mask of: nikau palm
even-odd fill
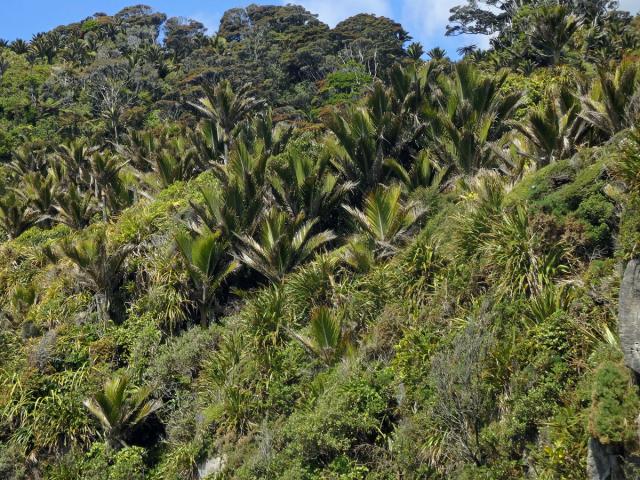
[[[120,282],[122,265],[126,258],[132,250],[132,246],[126,245],[113,248],[109,248],[104,230],[100,230],[85,237],[74,240],[64,240],[61,244],[58,256],[67,258],[74,263],[78,270],[78,276],[80,283],[87,286],[95,295],[98,311],[103,321],[109,320],[110,311],[116,290]]]
[[[514,94],[504,95],[499,91],[507,80],[507,72],[494,76],[488,76],[479,72],[476,68],[466,63],[458,63],[456,67],[454,79],[441,81],[441,87],[444,93],[435,108],[429,108],[425,111],[432,122],[433,151],[441,164],[455,166],[460,173],[470,174],[481,168],[495,167],[495,156],[491,147],[493,142],[497,140],[505,130],[506,122],[512,115],[518,104],[519,96]]]
[[[232,259],[228,253],[228,245],[221,237],[220,232],[205,231],[194,238],[185,233],[176,235],[176,243],[179,251],[184,261],[192,283],[200,313],[200,325],[205,328],[214,317],[218,291],[226,279],[238,266],[237,262]]]
[[[319,307],[312,312],[310,323],[310,336],[302,335],[292,332],[292,336],[297,340],[310,352],[316,356],[327,365],[331,365],[347,352],[349,345],[348,335],[344,330],[341,319],[327,307]]]
[[[223,134],[222,142],[224,151],[223,156],[224,163],[228,162],[230,149],[234,142],[234,134],[237,129],[248,117],[251,112],[261,105],[260,101],[249,95],[249,86],[245,85],[236,91],[234,91],[229,81],[224,80],[217,84],[207,84],[203,86],[204,95],[198,103],[188,102],[192,107],[206,119],[212,120],[215,124],[219,126]]]
[[[512,122],[513,126],[521,132],[529,141],[535,151],[535,158],[537,165],[541,167],[559,160],[567,158],[575,153],[577,148],[583,140],[587,131],[585,122],[580,116],[581,105],[578,99],[567,89],[563,88],[557,91],[553,100],[549,100],[545,105],[530,112],[526,123],[518,122]]]
[[[356,182],[342,181],[330,171],[329,155],[322,155],[317,160],[310,156],[298,155],[288,155],[285,165],[274,167],[275,173],[270,179],[276,202],[294,216],[302,214],[309,219],[319,218],[320,220],[328,218],[346,197],[356,186]]]
[[[403,203],[400,198],[402,193],[400,186],[395,185],[387,188],[381,187],[371,192],[365,199],[363,211],[344,204],[344,209],[348,212],[353,220],[360,228],[366,236],[374,242],[380,254],[385,255],[395,252],[397,244],[402,242],[407,236],[411,228],[425,212],[412,203]]]
[[[570,8],[565,5],[541,6],[533,16],[533,27],[529,35],[531,44],[537,55],[542,59],[542,64],[553,66],[561,64],[567,55],[568,45],[580,27],[580,21],[575,15],[571,14]]]
[[[257,234],[252,237],[246,235],[238,236],[240,243],[238,259],[250,268],[260,273],[274,283],[279,283],[289,271],[306,260],[320,247],[336,238],[335,234],[330,229],[316,234],[312,234],[313,227],[317,223],[317,219],[307,221],[301,216],[292,219],[284,213],[272,208],[266,215],[259,226]]]
[[[624,62],[612,74],[600,69],[589,94],[582,97],[584,106],[582,114],[583,118],[595,128],[608,136],[613,135],[623,129],[635,125],[640,118],[640,69],[636,63]]]
[[[74,185],[64,192],[58,194],[54,207],[56,214],[51,218],[56,222],[64,224],[71,228],[80,230],[88,226],[91,222],[92,218],[99,210],[98,206],[95,199],[92,194],[84,191],[79,187]]]
[[[252,235],[260,220],[264,209],[264,199],[267,191],[266,174],[268,156],[263,154],[260,146],[256,147],[257,151],[251,152],[242,141],[237,146],[228,164],[214,169],[214,173],[219,180],[219,184],[204,186],[201,191],[205,203],[190,202],[193,208],[203,224],[211,230],[220,230],[228,241],[235,235],[244,234]]]
[[[56,196],[57,184],[54,177],[50,175],[45,176],[38,172],[31,172],[23,177],[24,181],[23,189],[16,191],[30,206],[38,215],[40,220],[50,217],[53,213],[53,206]]]
[[[0,197],[0,227],[9,238],[16,238],[35,223],[37,216],[32,211],[28,210],[26,203],[19,198],[12,192],[11,192]]]
[[[374,187],[383,180],[386,174],[385,168],[385,159],[389,157],[397,158],[401,161],[408,157],[417,139],[424,130],[424,126],[415,114],[421,103],[424,86],[423,80],[408,72],[398,70],[394,76],[395,82],[391,88],[385,89],[380,83],[376,83],[373,90],[362,107],[353,108],[344,115],[335,114],[328,120],[327,125],[334,135],[335,139],[329,139],[326,144],[335,167],[348,180],[356,183],[363,193]]]
[[[109,447],[116,450],[127,446],[126,439],[131,430],[143,422],[163,405],[161,401],[150,399],[151,389],[143,387],[131,388],[129,376],[125,375],[117,375],[105,382],[103,390],[83,402],[85,406],[99,421],[103,429],[104,435]]]
[[[421,187],[426,188],[440,189],[444,187],[453,169],[449,166],[441,167],[431,158],[432,154],[427,150],[422,150],[415,157],[409,170],[405,169],[399,162],[393,161],[387,161],[386,164],[394,173],[408,190],[412,191]]]

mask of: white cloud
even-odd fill
[[[407,23],[406,28],[416,27],[416,32],[420,30],[420,35],[426,37],[443,36],[450,13],[450,9],[455,6],[461,4],[460,0],[403,0],[400,14],[402,20]]]
[[[451,8],[464,3],[460,0],[402,0],[401,5],[400,16],[399,20],[417,41],[421,42],[427,49],[437,46],[441,46],[448,50],[449,55],[455,56],[453,49],[464,45],[475,44],[481,48],[487,48],[489,44],[489,37],[482,35],[466,35],[458,37],[445,37],[445,33]]]
[[[386,16],[400,22],[416,41],[421,42],[427,50],[436,46],[444,47],[450,56],[456,57],[455,50],[459,47],[472,44],[484,49],[488,48],[490,37],[483,35],[465,35],[454,37],[446,37],[445,32],[451,8],[464,3],[464,0],[280,0],[281,4],[295,3],[301,5],[311,12],[319,15],[319,19],[333,27],[339,22],[353,15],[360,13],[370,13]],[[633,14],[640,12],[640,0],[619,0],[620,9],[629,11]]]
[[[281,0],[281,4],[294,3],[303,6],[309,11],[318,15],[320,20],[333,27],[342,20],[359,13],[369,13],[392,17],[393,11],[390,0],[286,0]]]

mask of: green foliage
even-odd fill
[[[326,307],[321,307],[311,312],[310,327],[310,337],[294,334],[295,338],[299,340],[307,349],[327,364],[333,363],[343,355],[348,346],[348,338],[339,318]]]
[[[112,250],[108,248],[106,234],[102,228],[88,233],[87,237],[74,240],[65,239],[61,242],[58,257],[68,258],[79,269],[80,283],[87,286],[96,296],[99,316],[105,321],[114,310],[114,295],[120,279],[122,265],[128,255],[131,251],[131,247],[126,245]]]
[[[639,406],[636,387],[632,384],[629,373],[623,365],[613,360],[606,360],[598,367],[594,373],[591,409],[589,419],[589,427],[592,435],[604,444],[629,442],[636,440],[635,427],[635,419]]]
[[[217,85],[205,85],[204,90],[205,96],[200,99],[198,103],[190,104],[205,118],[213,121],[217,128],[223,132],[222,142],[224,146],[223,159],[225,165],[229,160],[229,152],[234,136],[231,134],[240,127],[251,111],[257,108],[261,104],[255,98],[248,96],[248,86],[244,87],[237,92],[234,92],[230,82],[224,81]]]
[[[624,62],[613,72],[599,71],[599,77],[595,80],[589,95],[584,98],[586,110],[584,116],[588,122],[606,135],[611,136],[625,128],[634,126],[637,122],[637,111],[636,100],[639,81],[638,68],[636,63]]]
[[[313,220],[303,222],[303,216],[299,216],[292,220],[284,213],[272,208],[267,214],[261,223],[257,234],[254,238],[247,236],[238,237],[242,244],[241,248],[240,261],[252,269],[258,272],[271,281],[276,283],[282,281],[284,275],[298,265],[302,263],[323,245],[335,239],[334,233],[329,230],[314,234],[310,233],[317,221]]]
[[[356,439],[371,436],[379,441],[383,440],[383,430],[389,414],[388,379],[384,372],[368,372],[360,371],[358,379],[351,375],[341,379],[334,376],[334,385],[322,394],[310,409],[294,413],[289,419],[283,430],[282,450],[276,453],[271,463],[262,467],[264,473],[284,477],[301,474],[301,471],[311,472],[326,469],[327,473],[346,460],[339,458],[357,447]]]
[[[302,214],[308,219],[316,219],[321,220],[336,214],[336,210],[341,202],[347,199],[349,194],[357,185],[353,182],[340,182],[338,176],[331,172],[329,156],[323,152],[313,155],[314,142],[308,140],[303,143],[303,139],[299,139],[288,148],[283,155],[286,163],[273,166],[274,174],[270,180],[277,203],[285,210],[294,216]]]
[[[365,90],[372,82],[372,78],[361,64],[352,61],[338,70],[327,75],[319,92],[324,101],[323,103],[329,105],[338,105],[342,103],[349,104],[354,102],[361,97]]]
[[[463,62],[456,65],[454,78],[443,80],[441,86],[443,93],[440,108],[429,111],[428,115],[433,123],[434,150],[437,158],[443,165],[453,165],[460,172],[467,174],[472,173],[482,168],[492,168],[496,164],[494,151],[491,147],[491,142],[499,138],[505,129],[504,122],[510,118],[517,106],[519,95],[516,93],[504,95],[501,91],[508,74],[503,72],[496,76],[486,76],[470,63]]]
[[[229,258],[226,243],[220,239],[220,233],[204,232],[193,239],[189,234],[181,233],[176,236],[176,242],[178,249],[184,260],[195,291],[195,297],[200,309],[200,320],[201,326],[206,327],[213,312],[212,308],[216,300],[217,291],[222,285],[230,274],[237,268],[238,264]]]
[[[103,443],[95,443],[93,447],[82,456],[74,452],[67,454],[63,463],[48,471],[48,478],[59,480],[70,480],[74,478],[84,478],[94,480],[102,479],[115,480],[133,479],[138,480],[145,478],[146,467],[144,463],[145,453],[144,449],[140,447],[126,447],[117,451],[112,451]]]
[[[85,406],[98,420],[102,426],[106,440],[110,448],[117,449],[127,446],[125,439],[130,430],[143,421],[161,407],[162,403],[158,400],[149,400],[151,390],[142,387],[130,388],[129,379],[126,375],[118,375],[105,382],[103,391],[97,393],[91,398],[84,401]]]
[[[301,6],[252,5],[227,11],[211,38],[198,20],[172,18],[137,4],[113,15],[99,14],[0,47],[0,478],[105,479],[288,478],[292,479],[473,478],[583,478],[588,443],[598,442],[628,465],[640,452],[636,426],[640,397],[620,354],[616,320],[621,262],[637,256],[640,236],[637,123],[639,22],[609,2],[490,2],[468,2],[452,9],[450,33],[492,34],[489,48],[462,47],[459,61],[437,46],[426,52],[392,19],[361,13],[331,28]]]
[[[375,242],[378,251],[383,256],[392,253],[396,244],[401,243],[408,233],[410,229],[424,213],[417,205],[411,203],[403,204],[400,199],[401,189],[397,186],[393,186],[387,189],[381,187],[373,191],[365,198],[363,211],[344,205],[345,209],[356,223],[371,240]]]

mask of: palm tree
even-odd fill
[[[355,237],[347,242],[340,258],[355,271],[361,273],[365,273],[371,270],[371,268],[376,264],[375,246],[369,238]]]
[[[122,141],[115,145],[116,151],[132,165],[137,170],[141,172],[146,172],[154,165],[155,161],[154,156],[162,150],[167,141],[166,135],[157,135],[149,131],[144,131],[129,129],[123,137]]]
[[[346,205],[342,206],[351,216],[354,221],[362,230],[365,235],[374,242],[379,253],[383,256],[394,252],[396,244],[406,239],[411,228],[425,212],[412,203],[404,204],[400,201],[401,193],[401,186],[395,185],[387,188],[381,186],[369,193],[365,199],[363,211]]]
[[[92,194],[83,192],[77,185],[73,185],[63,192],[57,195],[54,207],[56,214],[51,218],[56,222],[64,224],[74,229],[79,230],[84,228],[90,224],[94,215],[99,212],[98,207]]]
[[[589,94],[582,97],[583,106],[582,117],[595,128],[606,135],[611,136],[624,129],[637,124],[640,110],[640,90],[637,86],[640,82],[639,68],[636,63],[628,61],[622,63],[613,74],[603,70],[599,71],[598,77],[594,82]]]
[[[88,234],[86,237],[75,240],[65,239],[60,245],[58,256],[67,258],[73,262],[79,271],[79,277],[80,283],[86,286],[95,296],[97,307],[102,320],[106,322],[109,318],[115,293],[121,278],[121,266],[133,247],[129,245],[121,246],[111,250],[107,244],[106,233],[102,229]]]
[[[263,195],[252,189],[254,184],[245,184],[239,180],[235,179],[218,187],[213,185],[201,188],[201,193],[204,199],[204,204],[191,202],[191,206],[202,223],[212,230],[220,230],[226,239],[233,239],[235,234],[245,234],[252,235],[256,228],[264,208]]]
[[[271,108],[256,116],[253,122],[252,128],[255,132],[255,137],[262,143],[265,155],[274,156],[281,154],[285,149],[293,134],[294,129],[292,124],[286,126],[282,123],[274,124],[273,117]]]
[[[398,162],[389,159],[386,164],[395,174],[409,191],[412,191],[419,188],[430,188],[439,189],[443,187],[449,176],[452,170],[450,166],[440,167],[432,158],[432,153],[425,149],[419,152],[408,171]]]
[[[581,24],[579,20],[575,15],[571,14],[569,7],[565,5],[544,5],[535,9],[532,21],[533,28],[528,34],[531,45],[536,54],[540,57],[543,65],[553,66],[558,65],[565,59],[567,52],[567,47],[574,35],[578,30]]]
[[[48,162],[43,150],[32,144],[24,144],[13,151],[11,160],[8,165],[10,170],[20,177],[26,175],[30,172],[46,173],[47,165]]]
[[[37,214],[40,220],[51,218],[53,211],[53,205],[56,197],[57,185],[55,178],[49,174],[45,176],[38,172],[30,172],[22,177],[23,187],[21,190],[16,189],[16,193],[20,195]]]
[[[221,240],[219,232],[206,231],[193,238],[187,233],[178,234],[175,238],[178,250],[183,258],[189,274],[196,297],[200,313],[200,323],[202,327],[206,327],[217,306],[217,293],[227,278],[238,266],[237,262],[231,259],[228,253],[228,245],[226,241]]]
[[[341,182],[329,169],[331,165],[329,155],[323,153],[317,159],[308,154],[290,154],[286,156],[286,163],[274,166],[274,174],[270,179],[274,197],[278,205],[294,217],[303,214],[308,219],[318,218],[320,222],[325,221],[331,217],[332,212],[344,201],[346,197],[356,186],[355,182],[347,181]]]
[[[357,183],[361,192],[367,192],[385,178],[385,159],[392,157],[401,162],[408,162],[418,148],[418,140],[426,129],[418,114],[429,93],[432,69],[429,65],[418,73],[415,69],[393,69],[391,77],[391,87],[386,90],[380,82],[375,83],[373,90],[367,98],[363,106],[349,110],[345,115],[333,114],[327,121],[327,126],[334,134],[335,140],[328,140],[326,145],[335,166],[347,180]]]
[[[341,320],[328,307],[319,307],[312,312],[310,323],[310,336],[303,336],[291,331],[292,336],[297,340],[311,353],[315,355],[328,366],[332,365],[348,351],[349,347],[349,341],[348,336],[344,330]]]
[[[430,59],[438,61],[438,60],[442,60],[446,58],[446,51],[443,49],[439,47],[435,47],[427,51],[427,56],[428,55]]]
[[[125,441],[132,429],[142,423],[162,406],[161,400],[150,400],[151,390],[147,387],[131,387],[129,377],[125,374],[115,376],[105,382],[103,390],[83,402],[85,406],[99,421],[103,429],[105,438],[109,447],[115,450],[127,445]]]
[[[239,260],[250,268],[260,273],[269,280],[275,283],[281,282],[286,273],[309,258],[318,248],[336,238],[332,231],[326,230],[316,234],[311,234],[313,227],[317,222],[317,218],[306,222],[301,215],[292,220],[285,213],[272,208],[266,215],[259,226],[259,230],[255,238],[245,235],[237,236],[241,243],[238,256]]]
[[[22,233],[31,227],[37,219],[37,215],[29,209],[25,202],[21,201],[12,191],[0,197],[0,227],[10,239],[16,238]]]
[[[389,98],[386,102],[388,106],[386,108],[391,110],[395,116],[400,116],[404,123],[399,139],[406,135],[411,141],[424,131],[425,127],[420,120],[423,108],[435,95],[436,79],[439,74],[437,63],[429,62],[419,66],[412,65],[408,66],[394,65],[389,74],[389,81],[390,87],[386,93]],[[398,158],[397,148],[395,152],[391,151],[393,157]]]
[[[206,119],[212,120],[215,124],[220,126],[223,136],[224,153],[223,157],[225,165],[229,159],[229,151],[234,142],[234,134],[251,113],[263,103],[249,95],[250,85],[244,85],[235,93],[229,81],[224,80],[216,84],[207,84],[203,85],[204,96],[197,103],[189,102],[192,107]]]
[[[252,236],[264,210],[264,198],[267,187],[267,173],[268,156],[264,154],[259,144],[256,151],[251,153],[243,140],[237,144],[229,163],[225,166],[215,165],[214,172],[220,183],[200,189],[204,199],[204,205],[190,202],[200,220],[212,230],[221,230],[226,240],[232,240],[234,235],[241,234]]]
[[[103,213],[103,221],[107,219],[109,213],[112,213],[128,206],[132,203],[133,199],[120,178],[120,172],[127,163],[118,157],[107,152],[101,153],[96,151],[88,159],[88,165],[89,191],[92,191],[95,199],[99,203]]]
[[[199,163],[205,165],[215,165],[220,163],[221,158],[224,163],[225,141],[225,135],[220,125],[211,120],[203,120],[196,129],[188,134],[189,141],[197,153],[199,159]]]
[[[201,170],[198,165],[198,157],[196,149],[189,143],[185,137],[180,136],[167,142],[164,147],[150,156],[148,161],[161,187],[165,188],[177,181],[187,180],[192,177]]]
[[[76,38],[66,43],[61,54],[62,58],[66,61],[73,63],[77,65],[81,65],[85,63],[89,57],[90,53],[87,47],[87,43],[82,39]]]
[[[25,41],[22,39],[17,39],[10,43],[10,49],[14,51],[17,54],[24,54],[28,52],[29,50],[29,44]]]
[[[478,50],[478,46],[474,44],[470,44],[459,48],[457,49],[457,53],[462,57],[466,57],[466,56],[475,54]]]
[[[55,157],[57,161],[54,170],[57,174],[59,182],[63,184],[73,183],[85,189],[90,190],[92,186],[90,164],[90,156],[96,152],[97,148],[89,146],[84,138],[78,138],[59,145]]]
[[[407,49],[407,55],[415,62],[419,61],[424,53],[425,53],[424,49],[421,43],[419,42],[412,42]]]
[[[56,31],[45,33],[39,33],[33,36],[29,46],[35,56],[46,59],[47,63],[51,64],[58,50],[60,43],[60,36]]]
[[[486,76],[469,64],[463,62],[456,65],[454,80],[444,80],[441,85],[443,91],[437,108],[425,110],[432,123],[433,150],[442,165],[454,165],[458,171],[467,174],[482,168],[495,166],[495,156],[492,151],[491,143],[499,138],[506,129],[506,123],[518,105],[519,96],[515,94],[503,95],[500,90],[507,78],[507,72],[494,76]]]
[[[536,155],[536,164],[541,167],[558,160],[570,157],[575,153],[577,147],[584,138],[587,131],[584,120],[580,116],[580,110],[581,106],[579,101],[567,88],[560,88],[542,107],[532,109],[529,114],[526,123],[519,122],[512,122],[513,126],[525,136],[534,148]]]
[[[346,179],[357,184],[361,190],[365,191],[379,183],[383,179],[384,153],[382,144],[383,140],[378,132],[375,124],[368,111],[362,107],[350,111],[347,118],[335,114],[328,125],[336,137],[338,143],[328,141],[327,146],[332,155],[335,167],[344,175]]]
[[[266,186],[268,161],[270,156],[262,142],[252,142],[241,139],[236,145],[229,160],[228,164],[223,166],[219,165],[214,165],[214,173],[222,183],[226,183],[230,181],[237,180],[244,182],[252,182],[256,189]]]

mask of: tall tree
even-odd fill
[[[229,81],[224,80],[216,84],[206,83],[203,87],[204,95],[197,103],[189,102],[192,107],[203,117],[212,121],[219,126],[223,134],[224,153],[223,158],[225,165],[229,160],[229,152],[235,141],[235,134],[242,126],[252,112],[263,103],[249,94],[249,85],[245,85],[235,92]]]

